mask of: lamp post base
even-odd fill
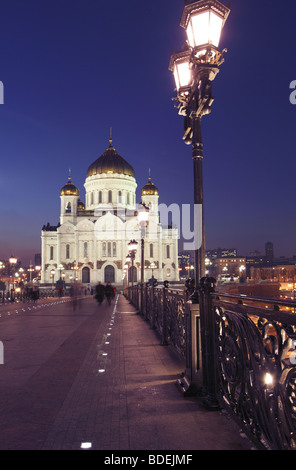
[[[195,290],[192,294],[189,299],[190,300],[192,301],[192,304],[199,304],[199,294],[198,290]]]
[[[202,403],[205,408],[209,411],[219,411],[221,408],[218,402],[215,397],[209,396],[207,396],[203,398]]]
[[[183,373],[182,374],[182,378],[178,379],[176,383],[178,390],[182,393],[184,397],[192,397],[197,395],[198,390],[195,384],[193,384],[187,376]]]

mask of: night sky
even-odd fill
[[[191,204],[193,200],[193,182],[191,148],[182,142],[183,122],[171,99],[175,96],[173,76],[168,67],[172,50],[179,51],[185,42],[185,31],[179,26],[184,6],[184,0],[137,1],[59,0],[0,0],[0,79],[4,84],[5,102],[0,108],[0,259],[7,259],[12,253],[26,264],[40,251],[41,227],[48,222],[55,226],[59,221],[60,189],[67,181],[69,167],[72,172],[72,181],[79,189],[83,201],[87,167],[108,148],[109,130],[112,125],[114,147],[134,168],[138,185],[137,200],[151,168],[152,181],[159,187],[161,203]],[[213,85],[214,104],[212,114],[203,118],[206,248],[235,247],[242,257],[256,250],[264,252],[265,241],[273,242],[276,256],[291,256],[296,254],[295,176],[296,172],[295,136],[296,132],[296,106],[290,103],[290,83],[296,79],[296,2],[291,0],[279,3],[268,0],[232,0],[230,15],[223,30],[220,47],[229,49],[225,61]]]

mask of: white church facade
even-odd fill
[[[131,165],[119,155],[110,139],[108,149],[88,168],[85,183],[85,203],[81,202],[79,190],[71,181],[71,176],[60,192],[60,220],[57,226],[44,225],[41,234],[41,284],[53,283],[62,278],[67,284],[75,279],[84,284],[93,286],[99,282],[110,282],[115,285],[122,285],[126,266],[126,259],[129,252],[128,243],[132,240],[139,242],[133,265],[127,268],[126,282],[131,281],[131,270],[133,269],[132,279],[134,283],[140,282],[141,262],[141,232],[137,215],[136,192],[137,185],[134,170]],[[149,218],[144,237],[144,283],[153,276],[160,282],[167,280],[171,282],[179,280],[178,261],[178,229],[169,227],[163,227],[159,221],[159,192],[157,187],[153,184],[149,175],[148,183],[142,188],[140,202],[149,208]]]

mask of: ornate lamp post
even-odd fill
[[[192,151],[194,175],[195,256],[195,292],[192,298],[192,302],[198,302],[198,284],[205,275],[205,242],[204,219],[203,173],[202,169],[203,149],[201,127],[201,118],[210,113],[214,99],[212,95],[212,83],[219,71],[219,66],[224,62],[223,55],[226,49],[220,52],[218,48],[222,29],[231,10],[217,0],[200,0],[191,3],[187,0],[181,20],[181,26],[186,30],[187,41],[182,51],[172,54],[170,62],[169,69],[173,72],[176,84],[177,96],[175,100],[180,115],[184,116],[184,134],[183,139],[185,143],[192,146]]]
[[[144,203],[140,203],[137,213],[138,221],[141,234],[141,286],[143,286],[144,282],[144,241],[146,233],[146,229],[148,225],[149,213],[149,209]]]
[[[64,268],[63,264],[60,264],[57,269],[58,269],[58,270],[60,274],[59,280],[60,279],[61,281],[62,277],[62,271],[66,268]]]
[[[52,269],[50,272],[50,276],[52,279],[52,289],[54,289],[54,282],[55,270]]]
[[[132,281],[132,286],[133,288],[134,280],[134,262],[135,256],[137,249],[138,244],[135,240],[131,240],[128,244],[129,250],[129,255],[131,259],[132,264],[131,269],[132,277],[131,275]]]
[[[9,271],[10,276],[8,277],[11,277],[11,270],[12,272],[13,282],[13,286],[11,290],[10,291],[10,300],[12,303],[15,299],[14,298],[15,293],[14,289],[15,285],[15,269],[17,262],[17,258],[13,256],[12,255],[9,259],[10,270]],[[10,289],[10,286],[9,287]]]
[[[144,285],[144,266],[145,262],[144,251],[144,242],[146,234],[146,229],[148,225],[149,213],[149,209],[145,204],[141,202],[138,207],[137,216],[139,225],[141,242],[141,279],[140,304],[139,309],[143,314],[143,305],[144,291],[143,293]]]

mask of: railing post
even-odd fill
[[[148,319],[148,288],[146,283],[145,288],[145,313],[144,317],[147,322]]]
[[[150,325],[151,329],[156,329],[155,322],[155,288],[153,284],[152,286],[152,303],[151,301],[152,306],[151,319],[151,323]]]
[[[215,286],[216,280],[212,278],[202,278],[200,285],[200,304],[201,326],[202,352],[203,388],[203,403],[206,408],[210,410],[216,410],[220,409],[217,398],[217,379],[216,350],[215,343],[216,339],[215,330],[215,313],[212,304],[211,293],[215,292]]]
[[[162,289],[163,297],[163,320],[162,343],[160,343],[164,346],[166,346],[168,345],[167,336],[167,293],[168,283],[164,283],[163,290]]]
[[[185,334],[186,356],[186,368],[184,373],[182,373],[182,378],[178,380],[177,384],[184,396],[196,396],[201,386],[201,358],[200,335],[200,308],[199,304],[194,303],[190,300],[185,303]]]
[[[143,306],[144,300],[143,302],[144,292],[144,287],[143,283],[141,283],[140,288],[140,303],[139,314],[142,315],[143,315]]]

